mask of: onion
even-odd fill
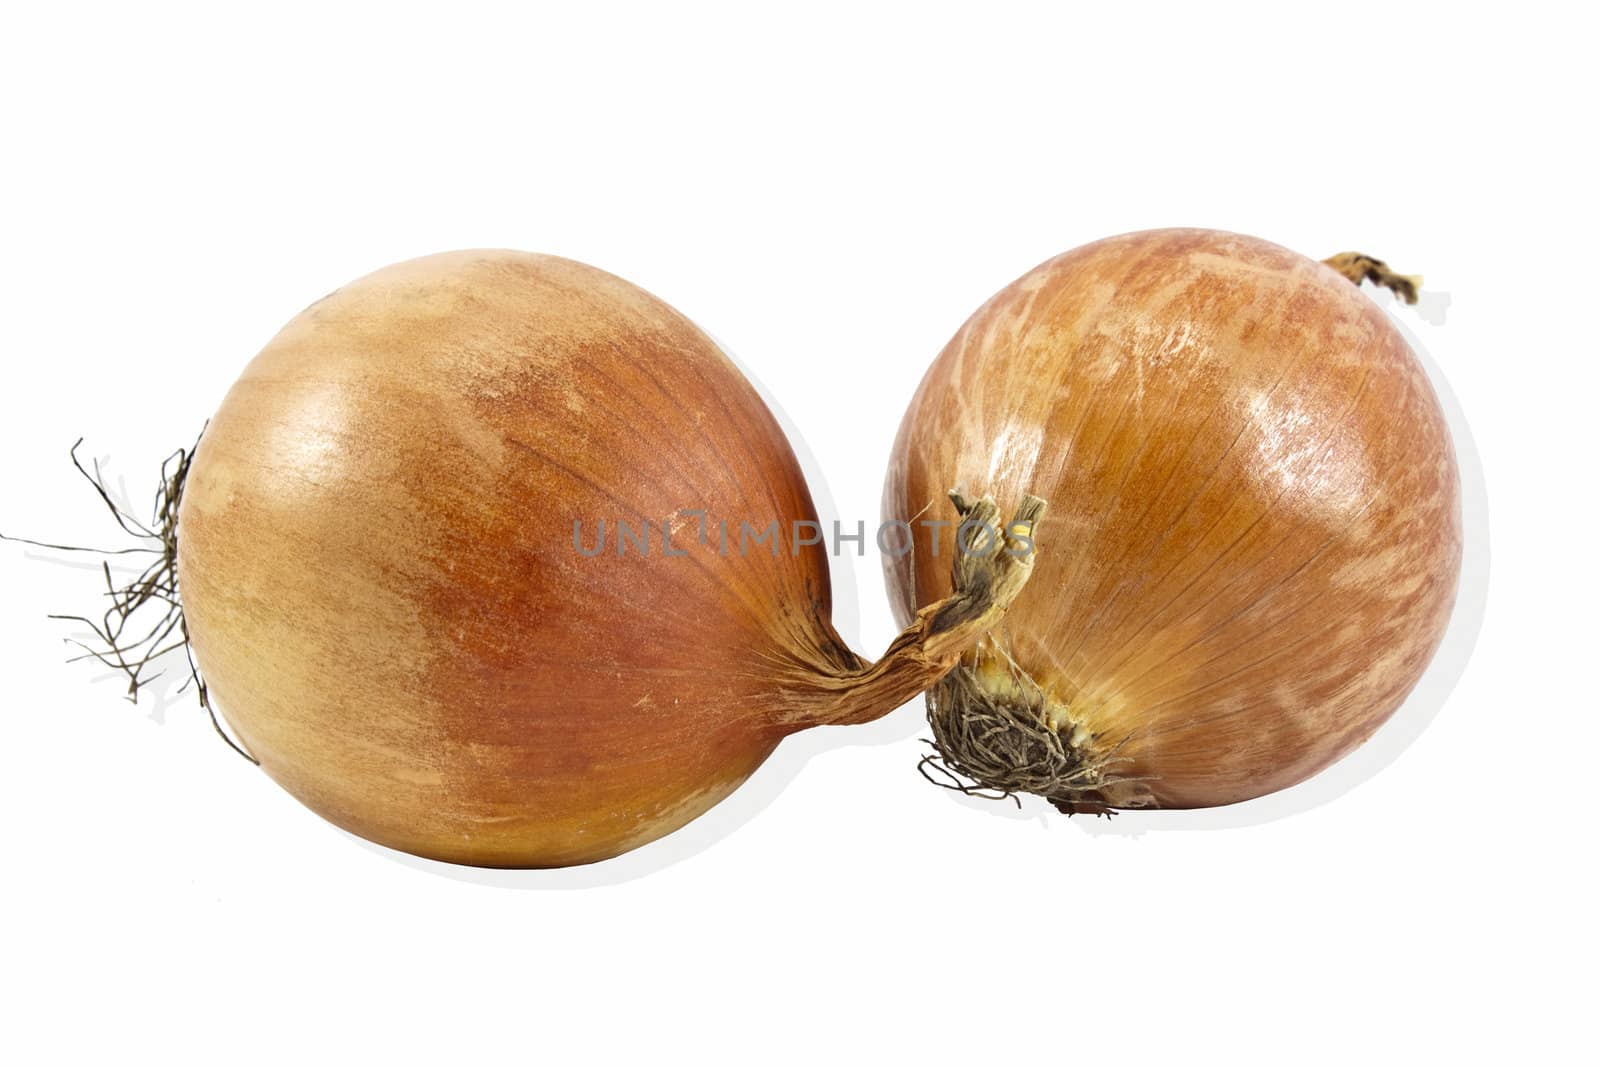
[[[267,773],[321,816],[367,839],[430,858],[490,866],[555,866],[599,860],[652,840],[695,818],[742,783],[786,734],[812,725],[867,722],[892,710],[934,682],[995,620],[1030,573],[1023,541],[1032,504],[1007,552],[968,565],[951,596],[919,614],[879,663],[867,664],[845,646],[829,624],[829,572],[811,497],[784,435],[751,386],[700,330],[656,298],[607,273],[563,259],[510,252],[467,252],[428,257],[378,271],[317,302],[284,327],[234,384],[192,456],[178,509],[177,570],[188,637],[214,704]],[[738,545],[743,523],[758,535],[775,523],[781,540]]]
[[[1158,230],[1106,239],[1051,259],[999,292],[968,320],[929,369],[902,422],[886,481],[885,514],[911,516],[951,485],[981,486],[1001,503],[1037,492],[1052,508],[1040,532],[1051,547],[994,639],[986,641],[928,695],[936,757],[959,789],[1038,793],[1066,812],[1215,806],[1264,795],[1303,780],[1359,745],[1399,706],[1439,644],[1453,603],[1462,549],[1458,475],[1446,423],[1421,366],[1387,316],[1335,270],[1264,241],[1208,230]],[[927,531],[918,530],[912,553],[886,560],[887,586],[902,621],[951,590]],[[1365,256],[1330,260],[1353,280],[1369,276],[1414,299],[1414,284]]]

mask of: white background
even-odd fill
[[[244,363],[299,307],[369,269],[428,251],[488,244],[554,252],[600,265],[652,290],[705,326],[779,401],[830,516],[873,519],[892,434],[920,373],[959,323],[990,293],[1050,254],[1125,229],[1197,224],[1253,233],[1317,256],[1358,247],[1429,278],[1425,314],[1384,301],[1442,379],[1466,476],[1469,540],[1463,598],[1445,648],[1414,700],[1365,750],[1306,787],[1223,812],[1126,815],[1109,824],[957,799],[918,778],[920,705],[872,726],[795,737],[736,797],[684,832],[610,864],[564,872],[492,873],[450,868],[383,852],[325,825],[222,746],[187,698],[131,706],[91,667],[63,665],[65,627],[42,616],[93,602],[95,574],[13,545],[0,550],[5,840],[3,1009],[12,1062],[269,1061],[360,1055],[368,1062],[442,1060],[1036,1063],[1376,1063],[1593,1056],[1595,661],[1595,398],[1592,36],[1554,4],[1477,15],[1466,5],[1083,5],[879,8],[812,4],[694,9],[260,6],[252,16],[144,5],[10,7],[0,27],[0,355],[5,367],[0,531],[89,542],[114,533],[64,462],[79,433],[142,500],[155,461],[193,436]],[[876,558],[836,567],[841,631],[873,655],[893,633]]]

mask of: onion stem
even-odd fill
[[[1379,286],[1390,289],[1408,304],[1416,305],[1423,280],[1421,275],[1407,276],[1395,272],[1383,261],[1369,255],[1357,252],[1342,252],[1321,261],[1338,272],[1358,286],[1364,281],[1370,281]]]
[[[987,497],[971,504],[957,491],[949,495],[962,520],[952,570],[953,594],[924,608],[875,663],[858,660],[853,670],[814,671],[785,679],[774,719],[781,726],[798,730],[809,726],[859,724],[879,719],[937,683],[999,622],[1030,577],[1034,563],[1033,530],[1047,505],[1038,497],[1026,496],[1009,524],[999,527],[1000,508]],[[984,546],[983,538],[997,533],[1002,543]]]

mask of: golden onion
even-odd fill
[[[1189,808],[1228,804],[1280,790],[1312,775],[1367,739],[1411,691],[1441,639],[1453,602],[1462,550],[1458,476],[1448,429],[1421,365],[1383,311],[1334,269],[1259,239],[1200,229],[1128,233],[1054,257],[1000,291],[970,317],[928,370],[902,422],[885,485],[885,515],[914,516],[951,485],[981,488],[1002,504],[1036,492],[1052,509],[1039,532],[1050,546],[995,637],[984,642],[928,696],[938,761],[959,786],[1041,794],[1068,812],[1140,807]],[[886,560],[888,588],[902,622],[950,591],[948,568],[920,527],[910,554]],[[1336,266],[1358,280],[1364,273],[1404,292],[1410,283],[1365,257],[1341,257]]]
[[[426,857],[489,866],[556,866],[603,859],[664,835],[711,807],[748,777],[786,734],[812,725],[863,722],[890,711],[936,680],[997,616],[1027,577],[1031,558],[1009,553],[974,571],[974,583],[920,614],[876,665],[855,656],[831,628],[828,567],[811,498],[787,440],[753,388],[703,333],[663,302],[608,273],[565,259],[510,252],[461,252],[405,262],[356,281],[304,310],[250,363],[209,424],[189,465],[178,514],[177,563],[183,610],[193,650],[217,708],[266,772],[317,813],[362,837]],[[783,539],[726,549],[745,526]]]

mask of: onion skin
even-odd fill
[[[1054,725],[1121,781],[1065,799],[1064,810],[1208,807],[1259,797],[1306,779],[1361,744],[1402,703],[1442,639],[1454,599],[1461,554],[1459,480],[1449,432],[1421,365],[1381,310],[1349,281],[1317,262],[1259,239],[1180,228],[1136,233],[1092,243],[1044,263],[995,295],[969,319],[929,369],[901,425],[886,481],[884,515],[910,517],[949,486],[981,487],[1001,504],[1032,491],[1051,505],[1040,532],[1051,546],[1005,620],[1008,655],[1045,691]],[[945,592],[949,577],[920,529],[911,555],[885,562],[891,599],[901,619]],[[1006,689],[998,655],[984,654],[970,666],[1002,698]]]
[[[786,438],[752,387],[701,330],[650,294],[598,269],[555,257],[493,251],[440,254],[387,268],[340,289],[299,314],[248,366],[205,431],[191,465],[179,515],[178,576],[193,651],[218,709],[268,774],[321,816],[362,837],[426,857],[485,866],[543,867],[585,863],[615,855],[680,827],[734,790],[789,732],[816,724],[868,721],[907,701],[951,666],[995,615],[976,609],[964,625],[935,632],[928,614],[877,664],[864,664],[831,628],[827,559],[822,546],[718,556],[716,523],[815,521],[814,507]],[[651,553],[616,554],[616,520],[656,525]],[[601,519],[612,529],[605,553],[586,559],[574,547],[575,519],[592,547]],[[672,515],[676,530],[672,557],[660,547],[661,523]],[[710,544],[697,544],[698,520],[679,509],[707,511]]]

